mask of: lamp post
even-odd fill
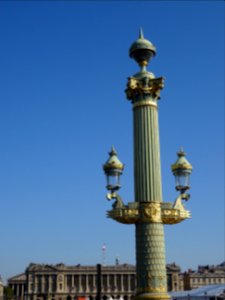
[[[119,178],[125,166],[120,161],[114,148],[109,152],[110,156],[103,168],[108,180],[106,185],[109,192],[107,195],[108,200],[115,199],[111,210],[107,212],[109,217],[123,224],[134,224],[136,235],[136,266],[137,286],[135,300],[154,299],[169,299],[170,297],[167,291],[167,279],[165,253],[164,230],[164,224],[176,224],[190,217],[190,212],[185,209],[182,200],[187,200],[190,196],[184,193],[189,187],[189,176],[193,168],[186,159],[183,150],[178,153],[178,159],[172,166],[172,171],[176,179],[176,189],[181,192],[174,203],[163,202],[162,195],[158,119],[158,106],[157,102],[160,97],[160,91],[164,85],[164,81],[163,77],[155,78],[154,74],[146,70],[146,68],[150,60],[156,53],[156,49],[152,43],[144,38],[142,30],[141,29],[139,37],[130,47],[129,54],[140,66],[140,71],[133,76],[128,78],[126,93],[128,100],[132,102],[133,112],[134,156],[134,175],[135,201],[125,205],[117,192],[120,187]]]

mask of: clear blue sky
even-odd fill
[[[132,42],[137,39],[139,27],[143,27],[145,36],[157,47],[157,54],[148,68],[157,76],[164,76],[166,80],[159,104],[159,113],[163,190],[164,201],[174,201],[177,195],[169,165],[176,160],[176,153],[180,146],[184,147],[194,168],[191,180],[191,198],[186,207],[191,210],[193,218],[177,225],[165,226],[167,263],[176,262],[182,269],[195,268],[200,264],[216,264],[224,261],[224,61],[224,2],[217,1],[163,2],[120,1],[97,2],[57,1],[0,1],[0,193],[1,209],[0,218],[1,238],[0,273],[4,279],[24,271],[30,262],[41,263],[94,264],[103,262],[101,248],[104,242],[107,248],[106,264],[114,264],[117,255],[122,263],[135,263],[134,227],[120,224],[105,217],[112,204],[106,200],[105,180],[102,167],[108,156],[108,151],[113,143],[126,166],[122,179],[123,188],[120,193],[126,203],[133,200],[133,169],[132,108],[125,96],[127,77],[136,73],[139,67],[128,56],[128,50]]]

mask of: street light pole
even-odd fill
[[[134,173],[135,201],[139,204],[139,208],[141,215],[141,220],[135,224],[136,230],[136,259],[137,281],[137,297],[138,299],[159,297],[165,299],[169,298],[167,291],[167,283],[163,225],[160,210],[160,204],[162,200],[161,174],[159,136],[158,123],[158,112],[157,101],[159,98],[159,93],[163,86],[163,77],[155,79],[154,75],[146,70],[147,63],[156,52],[155,47],[148,41],[144,39],[142,31],[138,40],[130,47],[130,56],[138,62],[141,68],[140,72],[128,79],[126,94],[128,99],[132,101],[133,109],[134,143]],[[151,56],[147,57],[148,52]]]
[[[145,39],[141,30],[138,40],[133,43],[130,48],[129,54],[139,65],[141,70],[133,76],[128,78],[126,93],[128,100],[132,102],[133,112],[134,154],[134,173],[135,201],[125,205],[117,192],[120,188],[119,177],[122,173],[124,166],[120,161],[114,148],[110,153],[110,157],[103,167],[108,179],[113,177],[113,185],[107,185],[107,189],[111,192],[107,195],[108,200],[115,199],[112,210],[108,212],[108,216],[119,222],[126,224],[135,224],[136,240],[136,266],[137,286],[135,300],[156,299],[169,299],[170,297],[167,291],[167,281],[165,251],[164,232],[164,224],[176,224],[190,217],[190,212],[186,210],[182,202],[183,199],[187,200],[190,197],[184,193],[189,187],[184,186],[179,188],[181,192],[174,203],[163,203],[162,195],[161,176],[160,153],[158,121],[158,100],[160,97],[160,91],[164,85],[164,81],[163,77],[155,78],[154,74],[146,70],[146,68],[150,60],[156,53],[156,49],[151,42]],[[172,167],[173,172],[179,182],[186,183],[182,178],[189,179],[192,168],[184,156],[186,156],[181,150],[179,158]]]

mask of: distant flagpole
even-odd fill
[[[102,246],[102,265],[105,266],[106,264],[106,247],[105,242]]]

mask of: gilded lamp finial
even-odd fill
[[[160,97],[160,91],[164,86],[164,77],[155,78],[155,75],[147,70],[147,66],[152,57],[156,54],[156,49],[154,45],[148,40],[144,36],[142,28],[140,28],[139,32],[139,36],[137,40],[130,46],[129,53],[130,57],[134,59],[139,65],[141,69],[139,72],[128,78],[127,89],[125,90],[128,100],[131,100],[133,104],[140,102],[144,99],[153,102],[157,105],[156,102]]]
[[[105,164],[103,166],[104,171],[120,170],[122,172],[124,168],[124,164],[120,161],[117,155],[117,152],[114,146],[112,146],[110,151],[109,153],[109,157]]]
[[[186,154],[183,147],[181,145],[179,152],[178,150],[177,154],[178,157],[185,156],[186,156]]]
[[[140,28],[139,33],[139,37],[131,46],[129,50],[129,53],[130,57],[134,59],[141,67],[146,66],[147,66],[150,60],[156,53],[156,49],[154,45],[148,40],[144,38],[143,32],[142,28]]]
[[[113,144],[109,153],[110,156],[114,156],[113,155],[117,156],[117,152]]]

